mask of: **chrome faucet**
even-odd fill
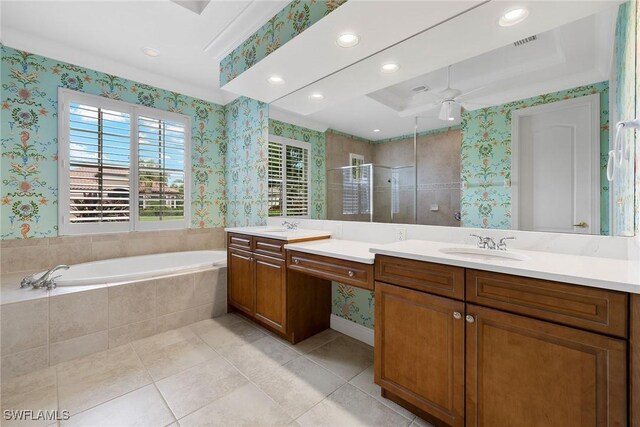
[[[506,240],[514,240],[517,238],[513,237],[505,237],[500,239],[496,249],[498,250],[505,251],[507,250]]]
[[[290,222],[288,221],[284,221],[282,224],[282,226],[287,226],[285,227],[289,230],[297,230],[299,223],[300,222],[294,221]]]
[[[469,235],[478,239],[477,246],[478,248],[485,249],[506,251],[507,249],[506,240],[515,240],[515,237],[509,237],[501,238],[497,244],[491,237],[484,237],[479,235],[473,234]]]
[[[55,279],[61,276],[56,276],[52,278],[51,275],[56,271],[62,269],[66,270],[70,268],[68,265],[57,265],[45,273],[36,280],[33,275],[28,276],[22,279],[20,286],[22,288],[31,287],[35,289],[45,288],[49,290],[56,288]]]

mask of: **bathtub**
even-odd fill
[[[106,284],[131,281],[194,271],[215,267],[225,267],[227,259],[226,250],[207,250],[205,251],[193,251],[166,253],[138,256],[119,258],[83,263],[71,265],[68,270],[58,270],[54,274],[56,286],[76,286],[98,284]],[[35,274],[36,278],[45,272]]]

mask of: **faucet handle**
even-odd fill
[[[32,285],[34,276],[32,275],[30,275],[23,278],[20,283],[20,288],[24,288],[28,287]]]
[[[497,247],[498,250],[507,250],[506,240],[514,240],[517,238],[515,237],[505,237],[500,239],[498,244]]]

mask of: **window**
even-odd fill
[[[189,223],[190,139],[190,119],[182,115],[85,94],[65,89],[59,89],[59,229],[61,234],[76,234],[176,228],[187,228]]]
[[[309,162],[310,144],[276,136],[270,136],[268,152],[268,216],[296,216],[305,217],[309,215],[309,192],[310,188],[309,179]]]

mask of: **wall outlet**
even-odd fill
[[[342,239],[343,227],[343,225],[341,224],[337,224],[336,226],[335,235],[334,237],[338,239]]]
[[[430,208],[430,212],[431,211],[435,212],[439,210],[439,205],[437,204],[431,204]]]
[[[402,241],[406,240],[406,228],[400,227],[396,228],[395,227],[395,231],[396,241]]]

